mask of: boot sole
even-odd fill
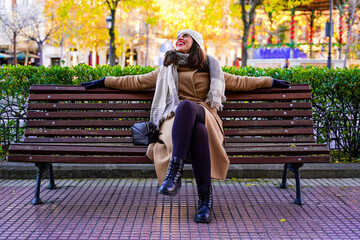
[[[160,189],[156,192],[159,194],[160,194],[172,197],[176,196],[179,191],[181,187],[181,184],[179,184],[177,188],[173,191],[172,192],[166,191]]]
[[[194,217],[194,221],[198,223],[210,223],[212,221],[212,217],[208,218],[200,218]]]

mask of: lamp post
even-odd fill
[[[109,31],[110,38],[109,49],[109,60],[110,66],[114,66],[115,64],[115,57],[114,40],[114,28],[113,19],[111,15],[109,15],[106,19],[106,24],[107,28]]]
[[[331,68],[331,40],[333,32],[332,31],[332,14],[333,2],[334,1],[330,0],[330,16],[329,23],[330,21],[329,28],[329,39],[328,56],[327,67],[330,68]]]
[[[17,66],[17,54],[16,50],[17,52],[16,45],[16,38],[17,34],[15,30],[14,33],[14,55],[13,53],[14,57],[13,59],[14,65],[15,66]]]

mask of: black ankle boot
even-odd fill
[[[158,190],[158,193],[171,196],[175,196],[178,192],[181,187],[181,178],[183,174],[183,172],[184,160],[175,156],[171,159],[169,169],[166,176],[164,181]]]
[[[207,223],[211,222],[212,218],[212,205],[213,201],[212,194],[212,186],[210,185],[201,185],[197,187],[198,189],[199,200],[198,203],[198,208],[196,212],[194,217],[194,221],[200,223]]]

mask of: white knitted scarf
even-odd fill
[[[178,93],[178,74],[177,69],[179,65],[187,65],[188,54],[176,52],[177,58],[177,63],[166,66],[161,66],[157,79],[155,92],[152,103],[150,115],[150,120],[154,122],[158,127],[168,118],[174,115],[176,107],[180,104]],[[205,100],[211,108],[215,108],[220,111],[223,107],[222,103],[226,100],[224,93],[225,93],[225,85],[224,74],[218,61],[213,57],[209,55],[206,55],[210,76],[210,88]]]

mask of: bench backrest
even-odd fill
[[[82,86],[48,85],[33,85],[30,89],[26,127],[25,142],[62,143],[132,143],[130,126],[136,122],[148,120],[153,91],[141,92],[129,92],[110,89],[101,89],[85,90]],[[227,101],[224,105],[224,110],[218,113],[222,119],[226,137],[226,142],[231,143],[314,143],[312,115],[311,95],[309,86],[305,84],[294,84],[288,89],[259,89],[249,92],[226,92]]]

